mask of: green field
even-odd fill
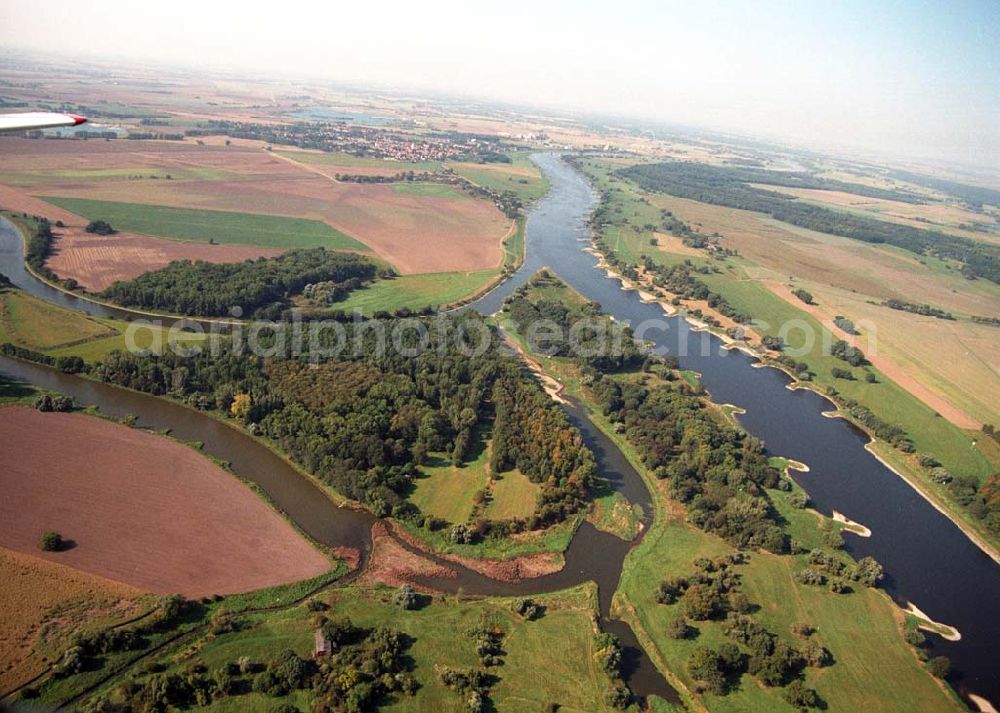
[[[56,306],[16,289],[0,290],[0,343],[7,342],[52,356],[79,356],[88,362],[100,361],[112,351],[127,349],[128,343],[125,334],[128,324],[115,320],[92,317]],[[171,338],[168,329],[152,326],[135,331],[134,345],[143,349],[169,346]],[[175,343],[189,345],[206,340],[208,335],[181,332],[174,335]]]
[[[393,192],[406,195],[411,195],[427,197],[452,198],[462,198],[462,194],[450,185],[428,182],[397,182],[392,184],[391,183]]]
[[[539,169],[533,164],[525,153],[511,154],[512,164],[496,163],[487,164],[465,163],[452,163],[448,164],[457,174],[483,187],[500,192],[513,191],[525,205],[540,198],[548,191],[549,183]]]
[[[799,584],[793,577],[806,563],[806,556],[773,555],[762,552],[752,554],[749,563],[735,568],[742,576],[742,590],[759,608],[752,617],[787,642],[795,643],[788,629],[794,623],[807,623],[817,628],[814,638],[833,653],[834,665],[806,670],[805,684],[816,689],[830,710],[961,710],[959,703],[926,670],[902,636],[899,611],[882,591],[855,585],[851,594],[837,595],[824,588]],[[639,545],[628,554],[615,598],[614,610],[632,624],[651,657],[690,690],[694,684],[685,665],[692,650],[698,646],[716,646],[726,641],[719,621],[693,622],[700,634],[692,640],[673,640],[665,634],[667,624],[683,612],[683,604],[661,605],[654,600],[660,582],[669,576],[690,574],[696,557],[714,557],[735,551],[719,538],[689,525],[678,505],[668,500],[660,486],[642,466],[635,449],[611,428],[611,424],[591,408],[591,418],[621,449],[643,475],[654,495],[656,520]],[[736,689],[724,697],[705,693],[698,698],[712,711],[793,711],[781,698],[781,689],[767,688],[745,673]],[[790,493],[768,491],[790,534],[808,549],[820,546],[824,527],[840,527],[812,511],[796,509],[789,504]],[[584,391],[575,394],[587,398]]]
[[[336,303],[335,307],[349,312],[358,310],[367,317],[381,310],[393,312],[401,308],[418,310],[428,306],[445,306],[461,300],[474,294],[498,276],[498,269],[467,272],[430,273],[400,276],[389,280],[378,280],[370,285],[354,291],[344,301]]]
[[[319,221],[268,215],[209,210],[201,210],[151,205],[61,197],[44,197],[46,201],[92,220],[104,220],[119,230],[185,241],[206,242],[212,240],[220,244],[238,244],[278,248],[295,248],[324,247],[332,249],[367,251],[367,246]]]
[[[8,172],[0,172],[0,182],[13,185],[28,186],[51,183],[87,183],[107,181],[134,180],[167,180],[168,174],[171,180],[233,180],[237,175],[220,169],[200,167],[178,167],[169,169],[146,167],[132,167],[130,168],[109,168],[24,170]]]
[[[799,585],[793,575],[805,565],[804,558],[757,553],[748,564],[736,569],[743,574],[743,592],[760,607],[753,618],[788,642],[790,625],[805,622],[817,628],[814,638],[833,653],[835,664],[821,669],[806,669],[806,684],[815,688],[830,710],[957,710],[961,709],[922,666],[903,639],[894,608],[884,593],[855,585],[853,594],[837,595],[824,588]],[[665,635],[666,624],[682,612],[682,604],[662,605],[654,601],[658,585],[665,577],[690,573],[694,558],[718,556],[733,551],[725,543],[681,521],[659,522],[627,558],[617,596],[618,604],[630,603],[645,634],[653,643],[656,656],[690,688],[694,685],[685,665],[692,650],[699,646],[718,646],[726,641],[719,622],[695,622],[700,634],[693,640],[674,640]],[[703,702],[713,711],[758,711],[793,710],[781,698],[780,689],[767,689],[745,674],[737,690],[725,696],[703,695]],[[781,507],[782,513],[797,519],[790,528],[798,535],[811,533],[813,542],[817,541],[816,515]]]
[[[515,469],[495,476],[491,491],[490,502],[485,512],[488,518],[497,520],[515,518],[526,518],[532,515],[536,508],[536,502],[541,490],[541,485],[530,481],[524,474]]]
[[[488,474],[489,450],[485,432],[481,429],[474,435],[469,458],[461,467],[452,465],[449,460],[441,454],[431,454],[429,462],[420,468],[424,475],[414,480],[414,489],[408,499],[424,513],[444,519],[451,523],[466,523],[472,514],[475,494],[485,488]]]

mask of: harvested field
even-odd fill
[[[966,322],[944,320],[899,311],[880,305],[874,305],[854,294],[821,286],[807,286],[817,297],[818,305],[806,305],[792,295],[787,285],[767,280],[762,283],[773,292],[798,308],[809,312],[836,336],[861,349],[876,368],[960,428],[978,430],[983,423],[992,423],[1000,419],[1000,342],[994,327]],[[833,316],[848,315],[867,335],[860,337],[848,335],[833,324]],[[871,329],[866,325],[874,325],[877,351],[868,346]]]
[[[262,214],[321,221],[343,234],[366,245],[403,274],[479,270],[498,267],[503,259],[502,241],[511,224],[490,202],[465,195],[418,195],[396,192],[391,185],[340,184],[331,178],[330,166],[318,160],[329,155],[310,153],[304,162],[295,150],[284,153],[295,156],[294,160],[249,146],[198,145],[193,142],[122,141],[100,142],[3,139],[0,145],[0,174],[17,181],[19,188],[0,187],[0,206],[78,224],[81,219],[33,197],[43,195],[198,209]],[[114,172],[131,167],[138,172],[177,173],[173,180],[129,180],[127,173],[115,180]],[[407,167],[399,162],[376,162],[391,165],[390,174]],[[85,180],[86,171],[94,171],[99,180]],[[343,166],[353,173],[366,167]]]
[[[1000,303],[1000,288],[984,280],[969,282],[952,270],[933,264],[933,260],[895,249],[803,229],[773,220],[754,212],[709,205],[685,199],[659,195],[650,198],[655,205],[672,211],[681,219],[708,233],[720,232],[722,246],[736,249],[741,255],[758,264],[763,270],[748,269],[752,276],[786,281],[790,276],[867,295],[880,301],[893,298],[916,303],[929,303],[937,307],[966,314],[995,314]]]
[[[868,337],[849,335],[834,324],[831,316],[818,306],[802,304],[792,293],[791,288],[783,284],[766,280],[761,283],[781,298],[812,315],[835,336],[862,350],[872,365],[951,422],[963,429],[977,429],[981,423],[965,414],[961,409],[953,405],[943,396],[926,386],[914,375],[913,364],[900,363],[900,355],[894,353],[891,357],[885,353],[886,339],[882,329],[878,329],[878,343],[881,349],[877,350],[870,349]],[[882,312],[877,322],[872,323],[889,327],[891,321],[903,318],[892,314],[888,308],[880,308]],[[918,320],[926,328],[934,328],[934,318],[925,317]],[[934,340],[934,351],[939,353],[937,340]],[[915,331],[920,331],[920,327],[909,325]],[[851,314],[858,314],[852,308]],[[992,328],[982,327],[986,331]],[[995,371],[991,376],[996,377]]]
[[[65,197],[264,214],[323,221],[340,232],[364,243],[403,274],[483,269],[499,266],[503,257],[502,240],[509,232],[510,222],[491,203],[464,195],[432,196],[399,193],[390,185],[336,183],[331,179],[305,173],[303,177],[231,181],[177,181],[156,185],[137,183],[103,183],[64,189],[52,194]]]
[[[74,278],[85,289],[96,292],[104,289],[119,280],[129,280],[149,271],[159,269],[176,260],[200,260],[217,263],[240,262],[258,257],[272,257],[281,254],[284,250],[240,245],[214,245],[194,243],[123,233],[110,236],[91,235],[78,227],[55,230],[57,237],[46,265],[62,278]]]
[[[0,547],[0,621],[0,694],[31,679],[46,669],[48,661],[67,645],[72,634],[82,630],[110,625],[143,613],[146,607],[141,600],[143,593],[129,586],[72,569],[65,566]]]
[[[961,225],[981,224],[996,227],[996,222],[991,217],[965,209],[959,205],[941,202],[932,202],[925,204],[913,204],[897,201],[865,197],[847,192],[770,186],[750,184],[756,188],[775,191],[813,203],[846,210],[850,212],[924,229],[932,228],[977,239],[995,242],[1000,240],[1000,233],[983,233],[960,229]]]
[[[159,594],[180,593],[188,597],[243,592],[317,576],[330,568],[329,561],[240,481],[188,447],[165,438],[94,417],[77,414],[41,413],[30,408],[13,406],[0,409],[0,490],[0,545]],[[46,530],[56,530],[74,544],[62,552],[40,552],[37,539]]]

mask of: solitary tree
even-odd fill
[[[59,533],[52,531],[48,531],[41,536],[39,546],[44,551],[53,552],[60,551],[64,545],[63,539]]]

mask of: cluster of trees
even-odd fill
[[[615,635],[605,632],[597,634],[593,648],[595,652],[594,656],[599,666],[611,679],[612,684],[605,694],[605,703],[613,708],[623,710],[627,708],[633,699],[632,694],[621,678],[621,666],[623,655],[621,643]]]
[[[948,312],[927,304],[919,304],[911,303],[895,299],[890,299],[883,302],[884,305],[895,310],[904,311],[924,316],[930,316],[946,320],[955,320],[954,315]]]
[[[394,324],[361,323],[344,325],[355,354],[311,359],[308,344],[303,344],[303,357],[292,358],[290,342],[285,344],[286,355],[269,358],[223,350],[216,354],[145,356],[115,352],[91,370],[101,380],[158,395],[171,394],[197,408],[217,410],[246,424],[252,431],[271,440],[300,465],[347,496],[366,504],[376,515],[410,518],[429,526],[436,525],[405,500],[419,468],[431,453],[445,453],[458,465],[468,456],[476,428],[493,433],[493,468],[498,472],[517,466],[530,479],[543,485],[535,515],[524,520],[478,525],[468,532],[470,538],[546,526],[576,512],[587,502],[595,464],[592,455],[563,411],[498,348],[494,335],[478,315],[470,312],[450,318],[449,329],[428,325],[426,345],[412,329],[400,333],[403,348],[422,348],[415,357],[393,348],[380,348],[376,325],[392,334]],[[480,329],[491,336],[490,348],[472,357],[458,350],[475,342],[456,344],[457,334],[476,335]]]
[[[102,235],[106,236],[117,233],[117,230],[113,228],[111,224],[102,220],[96,220],[88,223],[85,229],[87,233]]]
[[[418,174],[411,170],[390,175],[378,174],[335,174],[336,180],[343,182],[365,184],[378,184],[402,182],[442,182],[443,174],[425,171]]]
[[[656,595],[657,602],[668,605],[682,602],[685,614],[672,621],[670,635],[674,638],[690,638],[698,631],[689,625],[687,619],[698,621],[721,619],[733,612],[741,614],[749,613],[753,607],[747,598],[740,590],[740,576],[732,567],[746,562],[748,557],[740,552],[734,554],[713,559],[699,558],[694,562],[695,571],[689,575],[668,578],[661,583]]]
[[[788,539],[766,493],[767,488],[789,488],[778,471],[769,464],[761,442],[709,411],[702,399],[690,393],[683,382],[663,384],[652,388],[640,383],[622,383],[610,377],[602,377],[591,388],[610,421],[622,424],[623,433],[637,449],[644,464],[659,478],[670,480],[670,495],[687,506],[689,520],[700,528],[718,535],[739,548],[761,548],[777,553],[788,551]]]
[[[791,291],[793,294],[804,303],[809,305],[814,304],[814,297],[811,293],[804,289],[800,288],[797,288]]]
[[[831,346],[831,355],[845,361],[854,367],[865,365],[867,361],[862,351],[856,347],[850,346],[845,340],[837,340]]]
[[[16,345],[10,342],[0,343],[0,354],[11,357],[55,367],[65,373],[79,373],[85,370],[86,366],[81,357],[75,356],[64,356],[54,357]]]
[[[802,187],[828,187],[831,182],[797,174],[705,165],[698,163],[672,161],[655,164],[641,164],[617,170],[617,174],[632,180],[645,189],[712,204],[767,213],[776,219],[801,227],[872,243],[885,243],[919,254],[929,253],[963,262],[963,273],[969,277],[982,277],[1000,284],[1000,246],[980,241],[844,213],[796,200],[778,192],[752,187],[751,183],[764,183]],[[875,197],[890,197],[894,200],[916,200],[909,194],[857,186],[853,184],[843,184],[834,189],[858,193],[879,193]]]
[[[39,541],[39,546],[42,551],[51,552],[57,552],[62,550],[66,545],[65,541],[59,533],[52,531],[46,531],[41,537]]]
[[[687,662],[688,671],[701,689],[720,695],[726,695],[738,681],[742,673],[749,673],[767,687],[785,687],[784,696],[788,702],[800,708],[821,707],[821,702],[815,691],[806,687],[799,678],[804,667],[823,667],[831,662],[830,654],[823,646],[810,639],[800,650],[783,640],[750,617],[742,614],[730,614],[723,625],[723,632],[731,641],[714,648],[702,646],[693,651]]]
[[[829,584],[830,591],[840,594],[851,592],[849,583],[854,582],[869,587],[875,587],[882,578],[884,573],[881,565],[873,557],[864,557],[852,566],[817,548],[809,553],[806,567],[797,573],[797,579],[804,584],[818,586]]]
[[[578,361],[602,372],[613,372],[642,365],[646,356],[634,339],[630,328],[601,315],[599,304],[588,303],[578,308],[572,308],[563,300],[529,296],[530,287],[553,287],[557,285],[568,290],[558,279],[553,279],[544,271],[532,279],[531,284],[520,287],[505,301],[504,309],[518,331],[528,337],[533,351],[551,356],[575,356]],[[558,330],[545,329],[532,336],[531,326],[544,323],[549,327],[555,325]]]
[[[375,278],[378,268],[371,260],[359,255],[327,251],[323,248],[293,250],[274,258],[260,258],[239,263],[211,263],[200,261],[175,261],[163,268],[145,273],[130,281],[118,281],[102,292],[101,296],[121,305],[159,310],[194,316],[229,316],[233,307],[240,307],[245,315],[263,318],[278,318],[287,306],[289,297],[299,293],[309,284],[323,282],[358,286]]]
[[[1000,534],[1000,473],[993,473],[980,484],[973,476],[955,476],[948,484],[948,490],[958,503],[966,507],[972,515],[983,522],[992,532]]]
[[[908,453],[914,451],[912,442],[902,427],[885,421],[874,414],[870,408],[851,399],[846,399],[842,404],[851,417],[867,428],[877,437],[889,443],[901,451]]]
[[[834,317],[834,324],[847,333],[853,335],[857,335],[859,334],[852,320],[842,315],[838,315]]]
[[[149,638],[154,634],[172,631],[185,622],[197,619],[204,615],[204,608],[200,603],[186,600],[178,595],[171,595],[160,599],[154,613],[138,622],[124,626],[74,635],[70,646],[56,664],[54,670],[56,677],[64,677],[74,675],[83,671],[103,667],[103,658],[116,653],[139,650],[149,646]]]
[[[49,221],[43,218],[38,221],[34,232],[28,241],[25,261],[38,273],[50,280],[58,280],[58,276],[46,267],[45,262],[49,255],[54,237]]]
[[[481,713],[491,709],[488,698],[490,690],[499,680],[495,675],[479,670],[461,670],[448,667],[441,667],[438,671],[438,676],[441,684],[450,689],[463,698],[466,710],[470,713]]]
[[[532,481],[542,485],[535,512],[529,526],[535,528],[559,522],[582,509],[586,505],[596,473],[596,465],[592,454],[575,428],[569,427],[565,413],[553,404],[552,400],[534,384],[521,379],[496,379],[491,396],[495,411],[491,465],[496,473],[517,468]]]
[[[71,412],[75,404],[72,397],[63,395],[54,395],[45,393],[41,395],[35,400],[34,405],[37,410],[41,412]]]

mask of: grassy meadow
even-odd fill
[[[499,271],[495,269],[477,271],[415,274],[403,275],[387,280],[380,279],[369,285],[351,292],[346,299],[335,304],[335,308],[350,312],[357,310],[367,317],[379,311],[393,312],[402,308],[419,310],[427,306],[443,306],[459,301],[472,295],[498,276]]]
[[[541,491],[541,484],[531,482],[523,473],[515,469],[503,473],[494,475],[489,494],[489,500],[486,510],[486,516],[490,519],[500,520],[505,519],[530,517],[535,511],[537,499]]]
[[[14,345],[53,356],[78,356],[88,362],[100,361],[113,351],[126,349],[129,343],[126,336],[127,322],[89,316],[51,304],[15,288],[0,289],[0,343],[10,342]],[[176,343],[189,346],[207,339],[208,335],[182,332],[171,336],[168,329],[150,325],[134,332],[134,345],[141,349],[158,349],[169,345],[172,338]]]
[[[408,499],[425,514],[444,519],[451,523],[466,523],[472,515],[475,495],[486,487],[489,471],[489,446],[486,440],[486,433],[481,429],[475,433],[466,462],[461,467],[453,465],[444,454],[429,454],[428,463],[420,467],[424,475],[414,480],[414,488]]]
[[[367,251],[367,246],[320,221],[268,215],[212,210],[204,210],[98,200],[48,196],[44,200],[91,220],[104,220],[118,230],[191,242],[214,242],[220,244],[237,244],[288,249],[295,248],[325,247],[331,249]]]
[[[457,174],[483,187],[500,192],[513,191],[525,205],[538,199],[546,193],[549,187],[548,181],[526,153],[513,153],[511,164],[503,163],[485,163],[485,164],[462,162],[448,164]]]
[[[422,607],[407,611],[392,603],[393,589],[354,587],[338,588],[316,596],[330,608],[323,615],[349,617],[355,625],[367,627],[387,626],[405,633],[412,639],[407,652],[419,687],[413,696],[397,696],[380,704],[381,711],[466,711],[464,698],[440,684],[434,667],[445,666],[461,669],[479,669],[479,660],[473,640],[465,633],[484,622],[496,623],[505,631],[503,665],[490,671],[498,678],[489,695],[496,710],[543,710],[548,703],[560,703],[560,710],[578,712],[607,711],[603,697],[611,682],[595,662],[596,589],[590,584],[573,589],[532,598],[545,607],[544,615],[529,622],[511,612],[511,599],[499,598],[427,597]],[[206,633],[160,653],[155,659],[170,672],[182,672],[193,663],[204,664],[211,672],[246,655],[254,662],[267,662],[283,649],[291,649],[302,656],[310,656],[313,644],[313,614],[303,605],[277,612],[244,616],[241,630],[217,635]],[[307,710],[313,701],[311,692],[297,691],[278,700],[256,692],[215,700],[207,711],[270,711],[281,702]]]

